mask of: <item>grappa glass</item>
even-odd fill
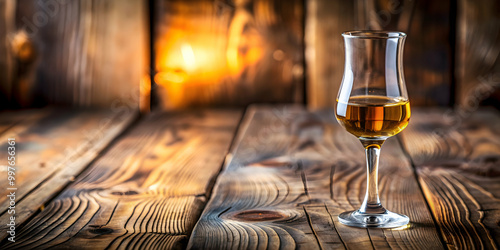
[[[341,213],[338,217],[340,222],[346,225],[360,227],[370,227],[389,228],[398,227],[408,224],[410,219],[406,216],[391,212],[386,209],[381,205],[378,193],[378,166],[380,150],[382,145],[388,137],[395,135],[406,127],[410,118],[410,107],[404,77],[402,61],[403,50],[406,34],[401,32],[369,31],[352,31],[343,33],[345,49],[345,65],[342,83],[337,97],[336,108],[336,117],[339,123],[350,133],[357,137],[365,148],[367,167],[367,189],[363,203],[358,210]]]

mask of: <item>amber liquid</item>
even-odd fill
[[[349,99],[348,103],[337,101],[336,117],[341,125],[350,133],[359,138],[376,139],[390,137],[402,131],[408,124],[411,115],[409,102],[400,98],[394,98],[383,96],[354,96]]]

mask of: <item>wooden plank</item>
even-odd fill
[[[35,58],[20,65],[16,85],[24,86],[15,90],[19,103],[24,106],[51,103],[80,106],[108,107],[122,103],[126,103],[134,107],[139,107],[139,84],[143,76],[149,74],[147,68],[148,52],[147,1],[136,0],[124,1],[115,0],[103,1],[92,0],[58,1],[19,0],[17,9],[16,22],[17,30],[24,30],[36,54]],[[30,98],[20,99],[29,94]]]
[[[451,32],[450,15],[452,15],[451,0],[434,1],[430,0],[420,1],[401,1],[399,5],[390,0],[385,0],[383,5],[380,5],[377,10],[382,24],[389,23],[382,29],[391,30],[399,30],[407,33],[407,36],[404,54],[404,71],[408,92],[412,105],[417,106],[449,106],[452,102],[452,95],[453,91],[452,80],[452,55],[454,52],[451,45]],[[391,22],[384,21],[386,16],[382,13],[389,13],[389,19]]]
[[[451,98],[451,57],[453,52],[450,43],[450,1],[433,1],[429,0],[421,1],[363,0],[350,1],[330,0],[308,0],[308,13],[306,21],[306,50],[308,106],[314,109],[323,108],[333,108],[335,104],[335,98],[341,83],[344,69],[344,48],[341,32],[351,30],[397,30],[408,33],[404,54],[404,66],[406,83],[412,104],[422,106],[449,105]]]
[[[12,34],[14,30],[14,18],[16,1],[12,0],[0,0],[0,107],[7,107],[12,97],[11,95],[12,85],[12,79],[14,71],[14,62],[10,47],[11,45],[10,43]]]
[[[123,137],[72,184],[33,219],[19,230],[18,241],[5,247],[22,248],[49,248],[53,247],[101,249],[110,248],[167,249],[185,247],[187,236],[191,231],[205,204],[215,177],[219,171],[241,115],[237,110],[206,110],[202,111],[171,113],[156,113],[144,118],[141,122]]]
[[[345,210],[359,208],[365,193],[366,177],[362,145],[338,125],[331,111],[310,113],[298,107],[253,107],[248,111],[224,169],[217,179],[212,196],[194,230],[187,248],[200,249],[231,249],[235,248],[282,249],[298,248],[311,249],[349,248],[353,249],[392,248],[438,249],[443,248],[424,199],[420,191],[412,169],[397,140],[393,139],[386,143],[382,151],[380,178],[381,199],[388,209],[409,215],[411,222],[409,227],[391,230],[375,229],[361,229],[344,226],[338,222],[337,215]]]
[[[305,32],[306,56],[307,102],[308,106],[314,109],[331,107],[330,108],[334,107],[337,94],[342,80],[344,68],[344,50],[343,40],[341,34],[342,32],[355,29],[354,18],[355,13],[354,6],[354,1],[310,0],[307,3],[306,27]]]
[[[500,40],[498,34],[500,31],[500,2],[493,0],[474,1],[470,0],[459,0],[457,8],[457,33],[456,40],[457,44],[456,57],[456,106],[464,110],[473,110],[484,101],[487,104],[493,104],[499,107],[500,103]]]
[[[23,223],[41,208],[66,186],[74,180],[74,176],[79,175],[97,155],[118,135],[131,123],[138,112],[119,112],[108,110],[75,110],[58,108],[34,112],[30,111],[20,112],[24,117],[21,121],[6,130],[0,137],[2,147],[7,148],[7,138],[15,138],[16,144],[16,161],[15,182],[14,186],[10,185],[6,178],[0,181],[0,188],[2,192],[0,199],[0,236],[3,240],[7,234],[8,220],[14,214],[9,214],[9,199],[6,195],[10,192],[7,188],[15,187],[15,221],[17,226]],[[5,150],[0,153],[1,158],[6,159],[9,153]],[[3,167],[2,172],[6,173],[7,169]],[[8,113],[3,113],[2,116],[11,115]]]
[[[193,1],[169,0],[155,0],[156,8],[155,50],[156,66],[155,86],[156,98],[160,107],[166,109],[176,109],[192,106],[244,106],[254,102],[290,103],[303,101],[303,70],[304,59],[303,30],[303,0],[275,1],[252,0],[246,1],[230,1],[198,0]]]
[[[498,223],[500,216],[500,150],[500,115],[494,111],[477,110],[469,116],[462,118],[455,113],[443,110],[420,110],[420,112],[414,112],[409,126],[400,136],[405,147],[409,153],[417,170],[419,181],[446,243],[450,249],[498,249],[500,241],[500,228]]]

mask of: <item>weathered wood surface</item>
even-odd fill
[[[463,119],[446,110],[415,109],[409,127],[396,138],[390,138],[382,148],[380,176],[380,192],[382,201],[389,210],[409,215],[411,221],[408,227],[393,229],[359,229],[344,226],[337,221],[340,212],[360,207],[364,194],[366,177],[362,147],[358,141],[338,126],[332,111],[308,112],[299,107],[257,107],[250,108],[240,127],[221,173],[217,176],[239,120],[240,112],[226,110],[151,114],[130,130],[85,171],[80,173],[96,155],[131,119],[128,113],[104,112],[75,112],[47,109],[22,113],[0,112],[0,137],[4,140],[15,135],[18,143],[19,162],[18,186],[26,188],[16,211],[22,220],[31,219],[17,228],[15,244],[7,242],[3,233],[2,248],[14,249],[41,248],[154,248],[167,249],[188,247],[196,249],[247,248],[364,249],[383,248],[430,249],[497,249],[499,245],[500,149],[500,115],[495,111],[480,110]],[[83,143],[66,152],[63,146],[78,141]],[[0,224],[6,225],[5,209]],[[58,194],[69,182],[75,182]],[[72,156],[62,157],[69,152]]]
[[[190,1],[170,0],[155,0],[156,22],[155,44],[156,72],[155,81],[157,85],[155,89],[157,101],[162,108],[175,109],[190,106],[210,106],[219,105],[242,106],[257,102],[286,103],[303,102],[303,69],[304,59],[303,30],[304,0],[289,0],[285,1],[273,0],[268,1],[256,0],[235,1],[201,0]]]
[[[445,106],[450,104],[452,89],[451,82],[452,70],[450,36],[450,1],[434,1],[430,0],[420,1],[366,0],[347,1],[335,0],[312,0],[306,1],[308,5],[306,20],[306,65],[308,104],[310,108],[330,108],[334,107],[336,96],[341,83],[344,69],[344,50],[341,32],[351,30],[396,30],[408,33],[404,54],[404,66],[406,82],[412,105],[427,106],[433,106],[438,105]]]
[[[49,248],[100,249],[108,248],[147,249],[168,249],[185,247],[190,233],[205,204],[215,177],[219,172],[241,116],[241,112],[226,110],[212,110],[180,113],[155,113],[146,117],[91,166],[40,213],[26,225],[19,229],[16,243],[7,243],[5,247],[15,249]]]
[[[456,86],[457,98],[456,103],[458,107],[464,110],[474,110],[483,101],[490,104],[500,105],[500,35],[500,2],[495,0],[484,0],[480,1],[466,0],[459,0],[457,8],[457,35],[456,39],[457,43],[456,56]]]
[[[418,173],[420,185],[433,213],[440,230],[447,245],[450,249],[498,249],[500,245],[500,121],[500,114],[496,111],[476,111],[468,116],[461,118],[455,113],[444,110],[422,110],[422,112],[413,112],[409,127],[400,136],[404,145],[412,159]]]
[[[109,110],[77,110],[49,108],[41,110],[6,112],[0,113],[0,126],[3,130],[0,136],[1,145],[5,150],[0,151],[1,159],[7,159],[7,138],[15,138],[16,144],[16,159],[15,186],[10,186],[7,180],[7,175],[0,180],[0,188],[2,192],[0,199],[0,238],[4,239],[7,234],[7,223],[11,214],[7,213],[9,205],[7,194],[13,190],[7,190],[8,187],[15,187],[16,199],[15,211],[16,223],[19,226],[34,214],[74,179],[109,143],[127,127],[136,116],[137,112],[117,112]],[[7,169],[3,168],[1,172],[6,173]]]
[[[365,193],[366,174],[363,149],[360,143],[340,127],[335,120],[333,111],[310,113],[300,108],[277,107],[273,108],[254,107],[248,111],[222,173],[218,177],[212,196],[194,230],[187,248],[202,249],[291,249],[295,248],[312,249],[348,248],[355,249],[388,248],[429,249],[440,249],[444,247],[419,187],[412,168],[396,139],[390,139],[382,149],[380,176],[380,192],[382,201],[389,210],[409,215],[411,221],[408,227],[390,230],[378,229],[361,229],[344,226],[338,222],[337,216],[340,212],[359,208]]]
[[[109,107],[119,102],[126,102],[135,107],[139,107],[139,84],[143,76],[149,74],[147,67],[148,47],[147,1],[137,0],[122,1],[118,0],[99,1],[95,0],[55,1],[19,0],[15,12],[16,34],[26,34],[19,42],[32,47],[33,55],[26,61],[20,60],[15,81],[14,97],[20,106],[51,104],[56,103],[77,106],[88,106]]]

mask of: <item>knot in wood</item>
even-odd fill
[[[243,221],[257,222],[266,221],[270,221],[281,220],[287,217],[287,216],[277,211],[265,210],[247,210],[249,211],[244,211],[235,213],[230,216],[233,219]]]
[[[93,234],[97,234],[100,235],[109,234],[113,232],[114,230],[110,228],[104,227],[96,227],[98,228],[93,228],[89,229],[89,232]]]

